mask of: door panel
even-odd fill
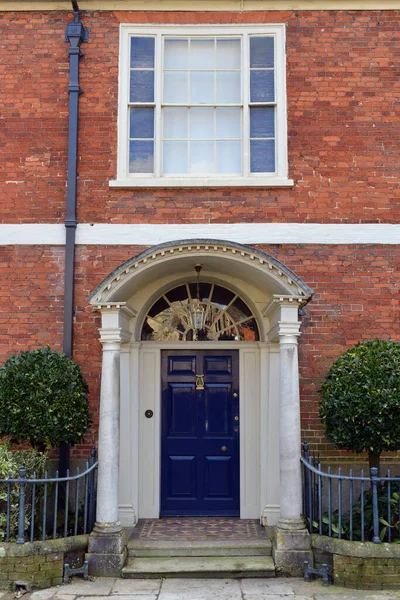
[[[239,442],[238,351],[213,351],[196,352],[162,351],[162,404],[161,515],[239,515]],[[196,380],[196,374],[204,376],[204,390],[200,384],[202,378]]]
[[[167,404],[166,408],[167,412],[168,434],[169,439],[189,436],[196,437],[196,396],[194,384],[189,383],[169,383],[167,395]]]
[[[168,493],[168,497],[181,498],[186,498],[195,499],[196,493],[196,457],[192,456],[170,456],[168,464],[168,482],[169,486]]]

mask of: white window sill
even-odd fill
[[[176,188],[181,187],[186,188],[235,187],[293,187],[295,182],[291,179],[275,177],[255,177],[249,178],[235,177],[223,179],[210,177],[198,178],[184,178],[180,177],[174,178],[172,177],[168,178],[138,177],[133,178],[110,180],[109,183],[110,188]]]

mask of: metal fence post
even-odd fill
[[[378,492],[377,487],[379,480],[377,476],[378,470],[375,466],[370,469],[371,484],[372,490],[372,497],[373,519],[373,543],[381,543],[379,535],[379,522],[378,499]]]
[[[20,486],[19,491],[19,509],[18,532],[18,537],[16,541],[17,544],[25,544],[25,488],[26,470],[24,466],[19,469],[19,477],[21,481],[19,483]]]
[[[93,468],[89,475],[89,487],[88,494],[89,498],[88,515],[88,528],[90,532],[94,525],[94,514],[95,492],[94,486],[95,478],[95,474]],[[90,465],[91,467],[95,464],[96,458],[96,450],[94,446],[91,451]]]
[[[310,474],[309,470],[306,465],[304,468],[304,506],[305,516],[308,520],[310,516],[309,496],[310,484]],[[306,441],[303,444],[303,457],[307,464],[309,464],[309,447]],[[312,532],[312,525],[313,524],[309,523],[309,531]]]

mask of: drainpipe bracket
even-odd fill
[[[70,219],[66,219],[64,224],[66,228],[76,228],[77,226],[77,221],[75,220]]]
[[[87,43],[89,38],[89,31],[79,20],[75,20],[67,24],[65,36],[65,42],[72,42],[74,39],[78,41],[78,46],[82,43]],[[77,18],[79,19],[79,13]]]

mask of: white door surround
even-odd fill
[[[298,308],[310,300],[313,291],[280,262],[258,250],[228,242],[192,240],[166,244],[152,248],[126,262],[102,282],[88,299],[102,314],[101,339],[104,351],[101,398],[99,442],[99,486],[97,524],[99,529],[133,525],[140,518],[158,518],[160,503],[160,363],[161,349],[224,348],[239,349],[241,434],[240,460],[241,482],[241,518],[262,518],[264,523],[276,524],[279,519],[299,518],[301,511],[301,492],[299,454],[300,420],[298,387],[297,338],[300,328]],[[260,342],[141,342],[140,335],[143,321],[151,304],[165,291],[183,282],[196,280],[193,266],[202,263],[202,280],[215,282],[236,292],[249,304],[257,320],[260,333]],[[148,408],[154,411],[154,417],[148,420],[143,414]],[[120,407],[120,428],[115,422]]]

